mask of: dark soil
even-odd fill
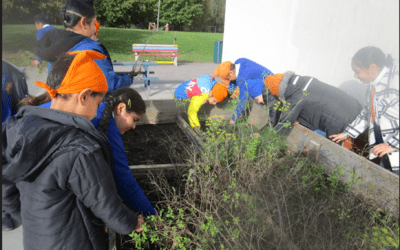
[[[177,124],[158,124],[154,125],[150,124],[136,126],[134,130],[129,131],[123,135],[123,139],[124,147],[126,151],[128,160],[128,165],[149,165],[164,164],[183,163],[188,157],[187,150],[190,146],[191,142]],[[159,191],[149,178],[140,179],[136,178],[139,184],[146,195],[155,208],[159,211],[167,203],[163,202],[165,198]],[[129,241],[130,236],[122,236],[118,235],[118,250],[129,250],[136,249],[133,242]],[[178,171],[175,176],[169,176],[167,179],[167,185],[177,187],[181,181]],[[150,244],[149,250],[158,249],[157,245]]]
[[[154,125],[150,124],[137,126],[134,130],[129,131],[123,135],[123,141],[127,156],[129,165],[139,165],[162,164],[180,163],[183,159],[187,158],[186,150],[190,144],[189,140],[177,124],[173,123],[174,124],[160,124]]]

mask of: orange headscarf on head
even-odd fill
[[[218,102],[222,102],[228,94],[228,92],[227,88],[223,85],[219,83],[218,83],[214,85],[211,91],[212,92],[212,96],[215,97]]]
[[[97,59],[105,59],[107,56],[95,51],[86,50],[82,51],[67,52],[67,54],[72,55],[76,55],[71,64],[59,88],[58,89],[54,89],[45,83],[37,81],[34,83],[38,86],[46,89],[52,98],[54,98],[56,94],[69,94],[78,93],[87,88],[91,89],[95,92],[102,92],[104,93],[108,91],[108,86],[106,78],[103,72],[97,64],[92,60]]]
[[[280,83],[283,77],[283,74],[276,74],[274,75],[269,75],[265,78],[264,83],[265,85],[269,90],[272,95],[278,95],[279,91],[279,89]]]
[[[218,77],[221,77],[222,79],[226,79],[231,67],[232,63],[228,61],[220,63],[218,67],[214,70],[214,75]]]

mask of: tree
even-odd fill
[[[207,0],[205,4],[207,7],[207,12],[206,14],[207,18],[206,22],[208,26],[212,26],[215,27],[215,31],[219,32],[223,32],[224,27],[225,9],[225,5],[226,1],[224,0]],[[213,31],[213,29],[210,29],[206,31]]]
[[[128,27],[131,23],[131,17],[133,8],[134,0],[102,0],[98,1],[95,1],[95,7],[97,11],[97,18],[100,23],[107,23],[107,25],[113,27],[117,27],[122,25]]]
[[[99,21],[101,23],[111,27],[120,27],[118,26],[130,27],[131,24],[147,24],[149,20],[153,21],[157,14],[156,15],[158,0],[95,0],[95,6],[97,13],[97,18]]]
[[[160,17],[160,23],[164,24],[169,22],[170,27],[175,27],[175,29],[182,30],[182,28],[192,26],[193,22],[194,22],[195,18],[201,16],[203,12],[203,0],[165,0],[161,2]]]
[[[29,23],[33,23],[33,19],[35,15],[39,14],[43,14],[47,15],[48,21],[52,24],[61,24],[60,16],[61,8],[63,3],[59,0],[3,0],[2,3],[2,20],[4,24]]]

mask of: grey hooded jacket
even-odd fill
[[[279,95],[282,101],[287,101],[290,105],[289,110],[280,114],[273,112],[270,113],[270,122],[281,134],[286,134],[290,131],[291,127],[284,126],[285,122],[289,121],[291,125],[297,121],[304,126],[312,130],[320,130],[326,132],[327,138],[331,135],[341,133],[357,116],[361,112],[362,107],[358,101],[340,89],[319,81],[318,79],[307,76],[303,76],[295,75],[294,72],[289,71],[284,74],[279,86]],[[271,101],[267,104],[272,110],[273,104]],[[274,98],[267,97],[271,100]]]
[[[108,248],[105,242],[107,236],[104,232],[104,224],[121,234],[127,234],[133,231],[137,223],[137,216],[123,204],[117,192],[112,175],[112,167],[111,150],[107,139],[101,132],[97,131],[91,122],[82,116],[46,108],[26,106],[19,111],[16,116],[8,119],[2,126],[2,198],[3,228],[5,223],[17,226],[22,223],[23,228],[24,249],[41,250],[48,249],[95,250]]]

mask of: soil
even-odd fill
[[[134,130],[129,131],[123,135],[123,141],[128,160],[128,165],[149,165],[162,164],[183,163],[188,156],[185,150],[192,144],[177,124],[173,123],[174,124],[158,124],[154,125],[150,124],[136,126]],[[162,208],[166,209],[167,208],[162,206],[167,203],[161,201],[165,199],[159,192],[156,187],[149,178],[139,179],[137,178],[138,183],[150,201],[156,208],[158,210]],[[117,238],[118,245],[117,250],[129,250],[136,249],[134,243],[129,240],[129,236],[122,236],[118,235]],[[168,185],[177,187],[180,182],[180,176],[169,176],[167,179]],[[159,249],[158,245],[150,244],[147,250]]]
[[[174,124],[158,124],[154,125],[150,124],[136,126],[134,130],[129,131],[123,135],[123,141],[127,156],[129,165],[140,165],[163,164],[180,163],[187,157],[186,150],[190,144],[189,140],[177,124],[173,123]]]

